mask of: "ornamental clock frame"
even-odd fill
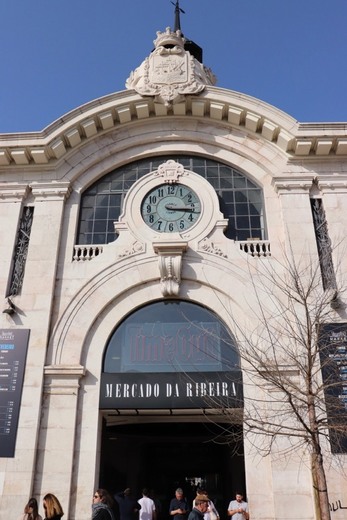
[[[225,228],[227,223],[219,209],[219,201],[215,190],[207,180],[192,171],[184,169],[183,165],[173,160],[170,160],[160,165],[157,169],[138,180],[129,190],[125,198],[123,209],[118,222],[115,223],[115,231],[121,236],[123,231],[129,230],[141,243],[149,241],[153,244],[159,242],[164,243],[202,240],[208,236],[216,226]]]

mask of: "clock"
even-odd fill
[[[201,211],[201,203],[199,198],[193,190],[184,184],[175,183],[173,184],[161,184],[150,190],[143,199],[141,206],[141,214],[144,221],[152,230],[162,233],[168,233],[183,232],[189,229],[198,221]]]

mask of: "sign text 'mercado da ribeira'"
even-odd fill
[[[243,402],[242,381],[241,371],[232,371],[232,372],[178,373],[103,373],[101,378],[100,409],[156,409],[175,408],[179,409],[200,408],[216,408],[220,407],[237,408],[241,407]]]

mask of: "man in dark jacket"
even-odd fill
[[[198,494],[195,499],[194,503],[195,503],[194,507],[190,513],[189,512],[188,520],[203,520],[209,504],[209,499],[206,495],[202,495]]]
[[[190,509],[189,510],[188,504],[186,499],[183,495],[183,491],[181,488],[177,488],[175,492],[175,497],[171,500],[169,508],[169,514],[174,517],[174,520],[186,520]]]
[[[119,507],[119,514],[120,520],[138,520],[138,513],[141,508],[140,504],[131,496],[131,491],[129,487],[120,493],[117,493],[114,497]]]

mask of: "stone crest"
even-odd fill
[[[208,69],[188,52],[184,49],[185,40],[179,30],[173,33],[169,27],[165,32],[157,32],[157,38],[154,42],[155,48],[152,52],[138,68],[132,72],[126,83],[126,88],[136,90],[137,93],[143,96],[154,96],[156,102],[164,103],[166,105],[171,105],[180,102],[186,94],[198,94],[203,91],[206,85],[215,85],[216,79],[212,72]]]

